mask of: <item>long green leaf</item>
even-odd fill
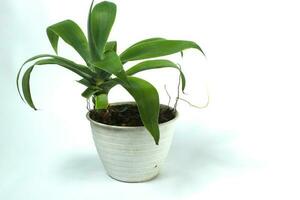
[[[54,58],[50,59],[40,60],[40,61],[37,65],[54,64],[58,65],[67,69],[71,71],[88,80],[93,81],[93,77],[89,74],[88,75],[89,70],[88,72],[87,68],[83,68],[79,66],[73,65],[68,64],[70,63],[66,63],[60,60],[58,60]]]
[[[16,82],[18,93],[22,100],[24,101],[24,99],[21,94],[19,84],[19,80],[21,72],[23,68],[27,63],[42,57],[47,57],[50,55],[48,54],[41,54],[36,56],[35,56],[25,61],[22,65],[17,74],[16,81]]]
[[[91,29],[92,25],[91,18],[92,11],[94,0],[93,0],[90,6],[88,18],[87,29],[88,35],[88,39],[89,47],[91,55],[91,59],[94,61],[100,60],[100,58],[97,51],[96,45],[94,40],[93,33]]]
[[[87,63],[89,62],[90,58],[89,48],[87,40],[84,34],[80,28],[76,23],[71,20],[67,20],[60,22],[50,26],[47,29],[47,34],[50,42],[52,46],[56,53],[57,53],[57,49],[58,41],[59,37],[60,37],[67,43],[73,47],[80,55],[85,61]]]
[[[92,9],[90,22],[91,27],[90,27],[92,34],[93,40],[98,51],[97,52],[101,59],[103,59],[104,55],[105,46],[112,27],[114,23],[116,15],[116,11],[117,9],[115,4],[111,2],[104,1],[100,3],[99,3]]]
[[[179,70],[181,78],[182,84],[182,91],[184,91],[186,83],[186,80],[184,75],[181,69],[174,63],[168,60],[149,60],[137,64],[132,67],[126,71],[127,76],[128,75],[132,75],[139,72],[147,70],[161,68],[170,67]]]
[[[132,46],[140,45],[140,44],[153,41],[166,40],[165,38],[155,37],[151,38],[150,38],[142,40],[136,43],[129,47],[130,48],[134,47]]]
[[[23,76],[22,83],[22,89],[24,97],[26,101],[32,108],[36,110],[36,109],[32,100],[30,89],[30,79],[31,73],[33,69],[36,65],[42,65],[55,64],[65,68],[79,75],[84,78],[89,80],[92,81],[92,76],[89,76],[91,75],[85,73],[87,68],[83,68],[82,66],[74,65],[59,59],[58,60],[56,55],[55,57],[52,58],[39,60],[37,61],[26,70]],[[18,86],[18,90],[21,97],[21,93]],[[17,86],[18,84],[18,80],[19,76],[17,79]]]
[[[22,89],[24,96],[25,99],[29,106],[33,108],[34,110],[38,110],[37,109],[34,104],[32,99],[30,85],[30,80],[31,74],[34,68],[34,66],[42,63],[42,61],[37,61],[26,70],[23,76],[22,81]]]
[[[129,85],[122,83],[124,82],[118,82],[134,97],[135,101],[137,104],[141,119],[144,125],[153,137],[157,146],[159,143],[160,134],[158,125],[159,109],[160,105],[159,104],[159,97],[158,93],[156,89],[153,85],[146,81],[142,79],[135,77],[128,77],[128,79]]]
[[[129,61],[138,60],[157,57],[164,56],[176,53],[185,50],[185,49],[194,48],[199,50],[204,54],[202,50],[196,43],[191,41],[177,40],[153,40],[155,41],[142,42],[144,43],[137,44],[125,50],[120,56],[121,60],[123,63]]]
[[[18,72],[16,80],[17,89],[20,96],[23,101],[24,101],[24,99],[21,94],[19,84],[20,75],[22,70],[26,64],[32,61],[42,58],[53,58],[51,65],[52,64],[59,64],[64,65],[64,67],[72,71],[82,77],[90,81],[91,82],[93,82],[93,78],[95,75],[91,70],[86,67],[82,65],[77,64],[72,61],[69,60],[62,57],[57,56],[53,55],[46,54],[42,54],[33,57],[25,61]]]
[[[165,38],[155,37],[151,38],[150,38],[142,40],[136,43],[135,43],[126,49],[130,49],[137,45],[138,45],[148,42],[154,41],[167,40]],[[123,64],[127,62],[128,61],[123,61],[122,59],[122,62]]]

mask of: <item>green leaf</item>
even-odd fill
[[[110,51],[105,54],[105,58],[101,61],[96,62],[92,62],[91,65],[104,71],[110,74],[114,74],[116,76],[124,82],[128,81],[127,80],[127,77],[122,64],[118,55],[113,51]]]
[[[36,109],[32,100],[30,89],[30,79],[31,73],[33,69],[36,65],[42,65],[55,64],[65,68],[73,72],[90,81],[92,81],[92,77],[90,74],[86,74],[91,72],[88,68],[78,65],[73,62],[63,58],[56,56],[46,55],[46,57],[52,56],[51,57],[53,58],[39,60],[37,61],[26,70],[23,76],[22,83],[22,88],[24,97],[26,101],[32,108],[36,110]],[[45,57],[45,55],[41,55],[39,56],[35,56],[35,58]],[[17,86],[18,86],[19,78],[19,74],[18,72],[17,81]],[[21,93],[19,87],[18,88],[18,92],[22,98]],[[28,59],[31,60],[32,62],[32,59]],[[26,60],[25,65],[27,62]]]
[[[93,85],[93,83],[88,80],[83,78],[84,79],[77,80],[77,82],[87,87],[89,87]]]
[[[21,94],[19,84],[20,75],[22,70],[26,64],[32,61],[42,58],[52,58],[52,59],[44,59],[44,62],[47,60],[47,63],[45,64],[57,64],[66,68],[91,82],[93,82],[93,78],[95,75],[92,71],[85,66],[77,64],[72,61],[69,60],[62,57],[57,56],[53,55],[46,54],[42,54],[33,57],[25,61],[18,72],[16,80],[17,89],[20,96],[23,101],[24,101],[24,99]],[[37,65],[37,61],[36,63],[32,66]],[[40,64],[43,62],[39,62]]]
[[[91,55],[91,59],[94,61],[100,60],[100,58],[97,52],[97,50],[94,39],[93,34],[91,28],[92,24],[91,20],[91,16],[94,0],[93,0],[90,6],[88,18],[87,28],[88,34],[88,39],[89,47]]]
[[[93,39],[92,41],[94,42],[97,49],[97,52],[101,60],[102,58],[103,60],[104,54],[105,46],[112,27],[114,23],[116,15],[116,11],[117,9],[115,4],[111,2],[104,1],[100,3],[99,3],[92,9],[90,21],[90,27]]]
[[[136,102],[138,107],[141,118],[143,123],[146,128],[154,138],[156,144],[160,143],[159,142],[159,130],[158,126],[159,106],[159,96],[157,91],[153,85],[146,81],[142,79],[136,77],[132,77],[127,77],[129,85],[127,84],[117,78],[112,79],[101,84],[100,87],[101,87],[108,92],[111,88],[118,84],[120,84],[132,95]]]
[[[50,55],[47,54],[40,54],[42,55],[38,55],[31,58],[25,61],[22,65],[17,74],[16,81],[17,88],[19,95],[24,102],[24,99],[21,94],[19,84],[19,80],[21,72],[23,68],[27,63],[42,57],[46,57]]]
[[[94,86],[91,86],[87,88],[81,95],[86,98],[88,99],[93,95],[98,92],[99,92],[103,91],[101,89]]]
[[[125,50],[120,56],[121,60],[123,63],[129,61],[138,60],[157,57],[164,56],[176,53],[185,50],[185,49],[194,48],[199,50],[204,54],[202,50],[196,43],[191,41],[175,40],[155,40],[153,41],[148,41],[137,44]]]
[[[118,82],[134,97],[135,101],[137,104],[141,119],[144,125],[153,137],[157,145],[159,144],[159,140],[160,136],[158,123],[159,111],[159,97],[158,93],[156,89],[153,85],[146,81],[142,79],[135,77],[128,77],[128,79],[129,85],[122,83],[124,82]]]
[[[130,48],[132,48],[134,46],[139,45],[143,43],[154,41],[167,40],[165,38],[155,37],[151,38],[150,38],[143,40],[142,40],[136,43],[129,47]]]
[[[24,96],[25,99],[29,106],[35,110],[37,110],[37,109],[34,104],[31,96],[30,85],[30,76],[32,71],[34,67],[35,66],[33,66],[29,67],[25,72],[22,80],[22,88]]]
[[[105,52],[112,51],[116,52],[117,54],[117,42],[115,41],[109,41],[111,42],[107,42],[105,48]]]
[[[106,109],[108,106],[108,98],[107,94],[101,94],[96,96],[95,97],[95,109]]]
[[[58,41],[59,37],[60,37],[67,43],[75,49],[85,61],[87,63],[89,62],[90,58],[90,56],[88,44],[87,40],[84,34],[80,28],[76,23],[71,20],[67,20],[60,22],[50,26],[47,28],[47,32],[48,38],[52,46],[56,53],[57,53],[57,49]]]
[[[184,91],[185,87],[186,81],[185,77],[181,69],[174,63],[168,60],[164,60],[160,59],[162,60],[150,60],[139,63],[135,65],[126,71],[127,76],[128,75],[132,75],[139,72],[147,70],[161,68],[170,67],[179,70],[182,82],[182,91]]]

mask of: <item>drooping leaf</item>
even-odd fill
[[[125,50],[120,56],[121,60],[123,63],[129,61],[138,60],[157,57],[164,56],[176,53],[185,50],[185,49],[194,48],[199,50],[204,54],[202,50],[196,43],[191,41],[177,40],[156,40],[152,41],[149,41],[138,44],[135,45]]]
[[[22,65],[17,74],[16,81],[16,82],[18,93],[22,100],[24,101],[24,99],[21,94],[19,84],[19,80],[21,72],[23,68],[27,63],[42,57],[46,57],[50,55],[48,54],[41,54],[36,56],[35,56],[25,61]]]
[[[57,48],[59,36],[61,38],[75,49],[85,61],[87,63],[89,62],[90,58],[88,43],[86,38],[80,27],[74,22],[71,20],[66,20],[61,22],[60,22],[50,26],[47,29],[47,34],[50,42],[52,46],[56,53],[57,53]]]
[[[32,66],[28,68],[25,72],[23,76],[22,83],[22,88],[24,96],[25,99],[29,106],[35,110],[37,110],[37,109],[34,104],[31,96],[30,83],[30,76],[32,71],[34,67],[35,66]]]
[[[159,60],[152,60],[144,61],[135,65],[126,71],[127,76],[128,75],[132,75],[139,72],[147,70],[161,68],[170,67],[179,70],[181,78],[182,84],[182,91],[184,91],[185,87],[186,81],[185,77],[181,69],[174,63],[168,60],[164,60],[163,59]]]
[[[20,75],[23,68],[26,64],[32,61],[42,58],[53,58],[51,59],[46,59],[48,63],[46,64],[56,64],[68,69],[73,72],[86,79],[90,81],[91,82],[93,82],[93,78],[95,75],[91,70],[86,67],[82,65],[77,64],[72,61],[69,60],[62,57],[57,56],[53,55],[46,54],[42,54],[33,57],[25,61],[18,72],[16,80],[17,89],[19,94],[23,101],[25,101],[24,100],[21,94],[19,84]],[[33,66],[38,64],[37,61]]]
[[[88,80],[92,81],[92,76],[84,72],[89,72],[85,69],[89,70],[88,68],[77,65],[71,61],[70,62],[66,62],[63,60],[57,59],[61,57],[55,56],[51,57],[53,58],[39,60],[37,61],[26,70],[23,76],[22,83],[22,89],[24,97],[27,103],[35,110],[37,110],[36,109],[32,100],[30,89],[30,79],[31,73],[33,69],[36,65],[42,65],[55,64],[59,66],[63,67],[79,75],[84,78],[88,79]],[[21,94],[19,87],[18,89],[20,96]],[[18,77],[17,79],[17,86],[18,84]]]
[[[129,85],[125,84],[121,81],[119,82],[132,96],[135,100],[136,104],[137,104],[140,116],[143,123],[146,128],[154,138],[156,144],[158,145],[160,136],[158,123],[159,111],[159,97],[158,93],[156,89],[153,85],[146,81],[142,79],[135,77],[128,77],[128,79]]]
[[[69,63],[62,60],[60,60],[56,58],[52,58],[52,59],[45,60],[41,60],[45,62],[41,64],[41,63],[38,65],[51,64],[55,64],[65,68],[71,71],[88,80],[91,82],[94,82],[93,77],[96,75],[86,67],[77,64],[73,62]]]
[[[90,27],[93,39],[92,41],[94,42],[97,49],[97,52],[101,60],[102,58],[103,60],[104,54],[105,46],[109,35],[115,20],[116,15],[116,11],[117,9],[115,4],[111,2],[104,1],[100,3],[99,3],[92,9],[90,21]]]

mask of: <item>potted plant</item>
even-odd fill
[[[182,92],[185,88],[185,78],[179,66],[171,61],[164,59],[144,60],[146,59],[169,55],[191,48],[197,49],[204,53],[195,42],[182,40],[170,40],[162,38],[152,38],[137,42],[118,55],[117,50],[117,41],[107,41],[116,16],[116,5],[111,2],[104,1],[93,6],[93,1],[90,7],[88,18],[87,38],[79,26],[73,20],[66,20],[47,27],[47,36],[54,50],[57,54],[57,47],[59,38],[74,48],[84,60],[84,64],[79,64],[58,55],[43,54],[32,57],[23,64],[17,75],[17,88],[22,99],[36,111],[30,92],[30,78],[34,67],[51,64],[60,66],[78,74],[81,78],[78,82],[88,88],[81,95],[88,100],[92,99],[94,108],[87,113],[87,118],[90,122],[96,147],[99,155],[108,174],[115,179],[128,182],[139,182],[149,180],[156,176],[168,152],[171,143],[175,121],[178,117],[177,111],[173,108],[160,104],[158,92],[155,87],[145,80],[134,76],[136,73],[146,70],[169,67],[179,70],[180,74]],[[108,103],[108,94],[111,89],[118,84],[125,88],[136,101],[113,104]],[[129,61],[145,60],[124,71],[123,65]],[[22,75],[22,68],[27,65],[32,62]],[[21,77],[21,84],[18,83]]]

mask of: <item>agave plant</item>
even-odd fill
[[[181,78],[182,92],[185,87],[185,78],[179,67],[171,61],[164,59],[143,60],[173,54],[191,48],[198,49],[204,54],[200,47],[195,42],[182,40],[170,40],[162,38],[152,38],[140,41],[132,45],[120,54],[117,53],[117,41],[107,41],[115,20],[117,8],[115,4],[111,2],[104,1],[93,6],[93,1],[89,10],[87,32],[87,38],[79,26],[73,20],[65,20],[48,27],[46,32],[49,40],[56,54],[56,55],[42,54],[33,57],[24,62],[17,75],[17,85],[18,91],[22,99],[31,107],[36,110],[31,96],[30,85],[30,78],[34,67],[44,65],[54,64],[67,69],[77,74],[82,78],[78,82],[87,87],[83,92],[82,96],[87,99],[92,98],[94,103],[94,109],[106,109],[109,105],[107,96],[110,90],[115,86],[119,84],[125,88],[135,100],[140,114],[141,119],[146,129],[150,132],[154,139],[157,145],[159,142],[159,129],[158,125],[159,107],[160,106],[158,93],[155,87],[145,80],[132,76],[137,73],[146,70],[169,67],[179,70]],[[58,50],[58,42],[59,38],[75,49],[84,60],[85,64],[79,64],[57,55]],[[145,60],[124,71],[123,65],[129,61]],[[31,63],[23,74],[21,84],[19,82],[22,69],[29,63]]]

